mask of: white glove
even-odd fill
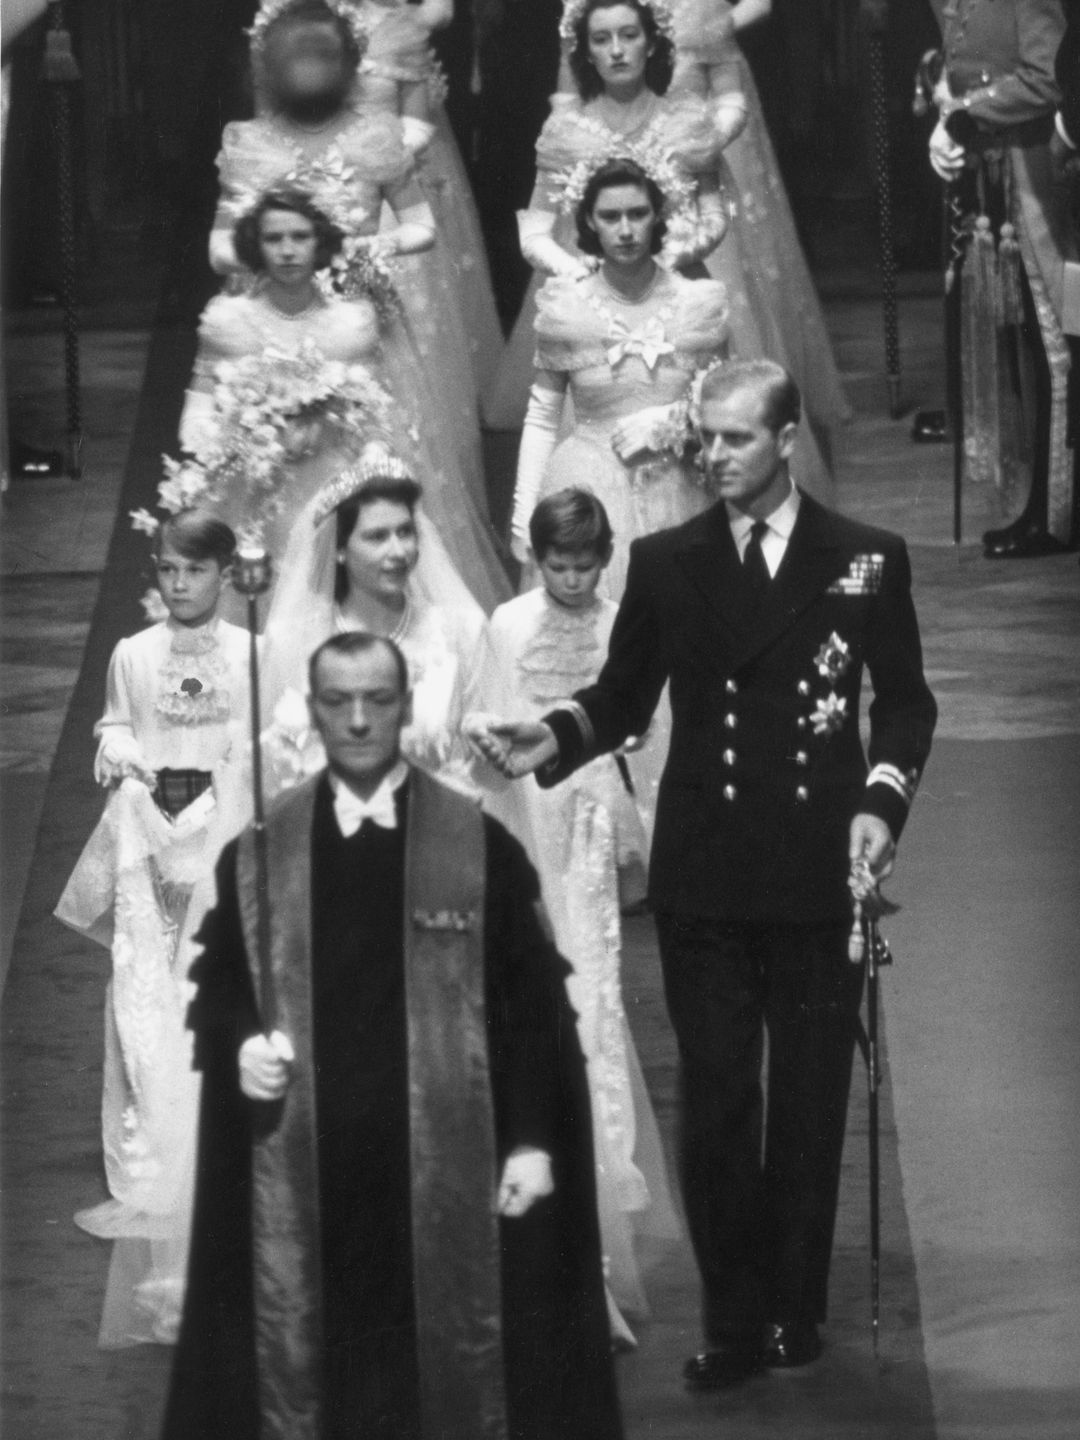
[[[740,91],[726,93],[719,98],[714,108],[714,125],[721,148],[726,148],[744,129],[748,121],[748,104]]]
[[[213,394],[202,390],[188,389],[185,394],[185,400],[179,428],[180,449],[196,455],[214,443],[218,428],[218,419]]]
[[[95,777],[99,784],[107,785],[129,777],[143,782],[152,788],[156,785],[156,773],[147,763],[138,743],[132,735],[118,731],[102,737],[95,762]]]
[[[414,116],[406,115],[401,117],[403,144],[413,157],[419,156],[428,148],[434,136],[436,127],[430,122]]]
[[[611,436],[611,446],[621,462],[628,465],[636,455],[676,448],[680,454],[687,438],[686,408],[685,402],[674,402],[666,405],[650,406],[625,416],[613,429]]]
[[[431,208],[427,201],[402,208],[397,214],[397,224],[394,228],[380,232],[376,239],[380,241],[393,241],[393,249],[390,254],[409,255],[430,250],[434,244],[436,235],[435,219]]]
[[[291,1065],[295,1059],[295,1053],[290,1041],[282,1032],[276,1030],[268,1037],[260,1033],[248,1038],[240,1048],[238,1059],[241,1091],[251,1100],[272,1101],[282,1098],[289,1083]]]
[[[965,154],[964,148],[955,141],[946,128],[944,117],[938,122],[930,137],[929,146],[930,163],[936,174],[946,183],[957,179],[963,167]]]
[[[537,1200],[552,1193],[554,1186],[550,1157],[546,1152],[532,1148],[520,1147],[512,1152],[505,1162],[499,1187],[497,1205],[498,1213],[506,1217],[519,1217],[525,1214]]]
[[[548,463],[556,446],[565,397],[563,393],[535,383],[531,388],[519,453],[511,526],[511,549],[515,557],[523,564],[528,560],[530,551],[529,522],[537,501]]]
[[[557,217],[553,212],[530,210],[517,212],[521,253],[534,269],[548,275],[556,275],[582,279],[590,273],[590,267],[581,259],[571,254],[552,237]]]
[[[209,259],[211,267],[217,275],[229,275],[241,268],[235,250],[232,224],[220,225],[216,224],[210,233],[209,244]]]

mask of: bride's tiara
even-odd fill
[[[345,470],[319,493],[315,503],[312,524],[317,527],[342,504],[376,480],[405,480],[418,484],[410,468],[382,442],[373,441],[366,444],[358,462]]]
[[[298,4],[301,0],[263,0],[248,33],[254,50],[260,53],[265,43],[266,32],[271,25]],[[322,4],[339,19],[346,23],[361,54],[367,50],[370,36],[361,16],[359,5],[353,0],[321,0]]]
[[[659,32],[674,44],[675,40],[675,20],[674,13],[670,0],[639,0],[643,7],[651,11]],[[589,0],[565,0],[559,29],[562,40],[570,44],[574,43],[576,28],[586,10]]]
[[[639,141],[629,141],[623,137],[617,137],[558,177],[564,183],[558,203],[562,212],[573,215],[583,199],[590,180],[604,165],[619,161],[631,161],[658,187],[664,198],[663,214],[666,218],[692,208],[696,195],[695,182],[670,157],[660,145]]]

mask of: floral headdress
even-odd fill
[[[300,0],[264,0],[248,32],[254,53],[261,55],[265,42],[267,31],[272,24],[296,5]],[[347,24],[361,55],[367,50],[370,36],[360,13],[360,5],[354,0],[321,0],[328,10]]]
[[[651,11],[659,32],[674,44],[675,40],[675,18],[670,0],[638,0],[642,5]],[[559,28],[562,40],[570,44],[574,42],[576,28],[586,9],[589,0],[565,0]]]
[[[695,208],[696,184],[670,157],[662,147],[654,142],[642,141],[632,142],[618,136],[569,170],[562,172],[555,178],[564,185],[558,204],[564,213],[573,215],[583,199],[590,180],[602,167],[614,161],[632,161],[657,185],[664,198],[663,213],[665,218]]]
[[[343,235],[342,246],[326,267],[316,272],[315,281],[324,296],[338,295],[350,300],[365,296],[375,305],[381,324],[387,324],[401,314],[401,303],[396,284],[396,268],[392,260],[371,247],[372,237],[360,233],[370,217],[365,206],[358,203],[354,169],[339,156],[332,155],[318,160],[306,160],[281,176],[270,186],[238,186],[222,208],[233,224],[254,210],[267,190],[295,190],[304,194]],[[249,272],[243,272],[248,286],[255,283]]]
[[[343,503],[374,481],[382,479],[417,481],[411,469],[381,441],[371,441],[365,446],[358,462],[344,471],[320,492],[314,505],[313,524],[318,526]]]

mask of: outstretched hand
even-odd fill
[[[542,721],[509,721],[490,714],[474,713],[465,717],[463,731],[472,747],[507,778],[516,779],[536,771],[558,755],[558,744],[549,726]]]

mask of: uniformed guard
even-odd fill
[[[685,1378],[693,1389],[722,1389],[760,1368],[809,1364],[820,1350],[862,968],[848,962],[849,864],[863,859],[877,878],[887,875],[930,745],[937,708],[925,682],[905,544],[899,536],[841,518],[798,490],[787,470],[801,413],[798,388],[780,365],[757,361],[716,365],[704,373],[696,406],[705,482],[717,503],[687,524],[633,542],[626,588],[600,679],[537,722],[490,723],[480,746],[510,776],[536,771],[540,785],[555,784],[588,760],[646,731],[665,684],[670,684],[672,729],[650,863],[650,899],[656,916],[667,1003],[679,1045],[682,1077],[681,1166],[688,1223],[703,1282],[705,1351],[686,1363]],[[860,739],[858,710],[864,670],[873,682],[868,763]],[[767,1121],[764,1125],[760,1073],[765,1029],[769,1036]]]
[[[1064,265],[1068,244],[1067,209],[1054,185],[1049,145],[1058,93],[1053,64],[1065,28],[1061,0],[934,0],[943,33],[943,68],[933,96],[940,115],[929,144],[932,168],[954,191],[964,236],[959,323],[964,480],[997,485],[1005,511],[1012,510],[1027,481],[1027,500],[1014,522],[983,535],[985,554],[993,559],[1038,556],[1074,548],[1077,540],[1073,438],[1069,421],[1070,348],[1062,329]]]

